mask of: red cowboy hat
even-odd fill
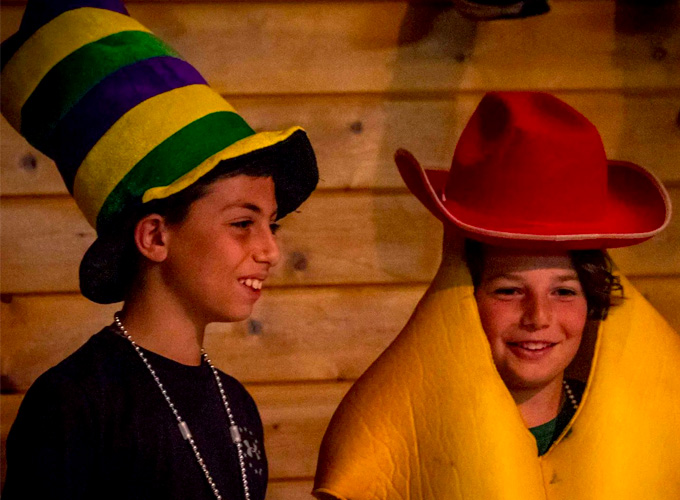
[[[594,125],[573,108],[550,94],[531,92],[493,92],[485,95],[466,126],[457,144],[450,171],[423,169],[411,153],[401,148],[394,157],[400,173],[411,192],[435,215],[445,223],[452,223],[463,231],[467,237],[484,242],[504,246],[555,249],[591,249],[627,246],[646,240],[662,230],[670,220],[671,204],[668,194],[658,179],[642,167],[629,162],[608,160],[600,137]]]

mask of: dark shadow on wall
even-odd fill
[[[677,85],[680,78],[680,0],[616,0],[615,15],[615,42],[614,65],[621,70],[621,84],[624,89],[624,98],[619,151],[625,151],[627,156],[620,159],[641,162],[645,167],[661,176],[667,187],[680,187],[677,177],[666,166],[665,179],[660,167],[676,162],[663,148],[664,144],[675,139],[680,140],[680,93]],[[670,231],[666,231],[649,241],[641,244],[637,250],[646,254],[649,263],[656,259],[659,268],[667,267],[680,252],[680,242]],[[654,157],[636,158],[635,144],[644,141],[654,143],[658,138],[658,146]],[[656,89],[645,85],[645,75],[640,72],[641,66],[654,73]],[[644,97],[656,95],[654,112],[649,110],[649,104]],[[676,305],[680,308],[680,291],[675,298]],[[668,175],[676,181],[669,182]],[[637,94],[636,98],[630,97],[633,93]]]
[[[407,64],[415,58],[424,58],[436,60],[446,59],[462,63],[470,56],[474,47],[477,28],[477,23],[461,16],[451,5],[443,4],[435,5],[409,4],[401,24],[398,40],[399,55],[394,69],[392,88],[400,88],[401,80],[408,75],[409,69]],[[464,68],[460,68],[450,76],[455,77],[461,73]]]
[[[624,152],[623,160],[651,162],[643,165],[661,176],[668,187],[668,172],[665,179],[656,169],[655,161],[667,165],[674,163],[673,153],[663,149],[663,145],[674,138],[680,141],[680,93],[677,85],[680,78],[680,0],[617,0],[615,14],[615,42],[614,65],[621,70],[622,86],[627,89],[641,89],[624,92],[624,103],[623,122],[620,127],[621,133],[617,150]],[[641,82],[640,68],[643,64],[665,80],[666,84],[657,89],[645,89]],[[655,158],[638,158],[634,149],[640,141],[659,143]],[[657,105],[653,119],[644,99],[628,98],[633,91],[643,96],[655,93],[664,95],[662,102]],[[680,185],[680,177],[674,175],[675,188]],[[640,117],[647,117],[643,122]]]
[[[398,38],[397,55],[393,63],[391,81],[386,93],[393,94],[392,98],[384,99],[386,131],[390,131],[393,124],[399,124],[398,130],[407,130],[410,125],[403,122],[421,111],[436,110],[439,116],[431,118],[438,128],[444,125],[444,130],[456,130],[458,122],[467,120],[468,116],[458,116],[455,95],[441,93],[432,82],[426,81],[428,68],[438,67],[449,74],[436,74],[438,82],[445,82],[447,88],[458,88],[474,49],[478,23],[460,16],[451,3],[438,4],[409,4],[401,22]],[[404,245],[404,241],[423,241],[423,226],[430,228],[438,224],[433,220],[423,221],[423,217],[431,217],[424,210],[412,211],[414,204],[402,205],[392,196],[377,195],[373,197],[378,264],[381,272],[403,282],[411,282],[422,280],[413,270],[426,268],[431,270],[432,278],[439,264],[441,243],[440,231],[425,235],[428,239],[426,252],[419,257],[427,262],[410,261],[417,256],[408,255],[409,245]],[[408,142],[395,145],[395,138],[386,135],[381,141],[379,158],[392,158],[395,152],[395,146],[409,148],[428,168],[427,150],[441,145],[420,144],[417,138],[432,134],[419,134],[414,129],[413,140],[408,133],[401,133],[399,141],[404,140]],[[395,218],[388,224],[378,219],[387,209]],[[428,126],[428,117],[419,116],[413,128]],[[439,106],[428,106],[428,102],[438,101]],[[406,116],[401,115],[407,107],[412,111]],[[451,100],[442,107],[443,98]],[[396,171],[396,165],[392,162],[390,167]],[[398,205],[388,207],[391,202]]]
[[[616,0],[615,18],[616,46],[614,55],[616,66],[623,69],[624,83],[626,87],[635,86],[636,80],[626,81],[626,77],[635,77],[637,68],[643,57],[647,62],[650,58],[655,61],[660,69],[668,75],[670,84],[672,75],[676,76],[680,68],[680,47],[677,39],[673,41],[674,37],[680,29],[680,0]]]

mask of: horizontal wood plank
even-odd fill
[[[428,282],[433,276],[440,260],[441,224],[411,194],[389,193],[378,194],[368,192],[328,193],[315,193],[300,211],[284,219],[279,241],[282,248],[282,259],[268,283],[279,286],[307,285]],[[2,282],[1,293],[67,292],[78,291],[78,267],[85,250],[96,236],[78,211],[71,197],[55,198],[15,198],[3,200],[0,221],[3,230],[0,241]],[[621,269],[628,275],[657,275],[680,274],[680,218],[675,217],[663,233],[642,244],[612,251]],[[680,206],[680,187],[669,190],[675,206]]]
[[[10,428],[16,417],[23,395],[19,394],[5,395],[3,393],[0,397],[0,483],[3,487],[7,468],[6,453],[6,441]]]
[[[406,322],[426,288],[425,284],[413,286],[377,286],[304,288],[296,289],[276,288],[267,290],[256,307],[251,319],[242,323],[210,325],[206,339],[206,348],[217,366],[247,383],[306,381],[355,380],[396,336]],[[99,306],[75,294],[60,295],[16,296],[0,305],[0,313],[3,319],[2,360],[3,390],[24,392],[38,375],[67,356],[99,329],[111,322],[116,306]],[[632,278],[632,282],[649,300],[676,330],[680,332],[680,275],[671,277],[653,278]]]
[[[423,165],[436,168],[448,168],[460,133],[483,94],[479,93],[463,94],[437,98],[396,98],[388,96],[306,96],[238,97],[231,102],[250,123],[262,130],[279,130],[298,123],[307,130],[317,155],[320,171],[319,189],[358,189],[404,188],[393,161],[393,155],[397,148],[404,147],[412,151]],[[635,162],[646,167],[667,183],[680,183],[680,170],[677,165],[680,154],[680,128],[676,122],[680,108],[680,92],[670,95],[593,92],[563,93],[557,95],[583,113],[597,126],[609,157]],[[66,190],[54,163],[32,147],[2,118],[0,122],[0,133],[3,143],[0,153],[0,196],[17,195],[66,194]]]
[[[296,289],[273,288],[265,291],[250,320],[238,323],[210,324],[206,338],[206,349],[217,366],[245,382],[356,379],[400,331],[425,290],[425,284],[417,286],[300,288]],[[112,321],[112,315],[118,307],[97,305],[76,294],[17,296],[0,304],[2,319],[2,373],[4,390],[25,391],[38,375],[74,351],[93,334]]]
[[[439,224],[413,196],[406,194],[373,196],[369,193],[348,194],[332,193],[315,195],[296,213],[284,219],[279,240],[283,251],[281,263],[276,268],[271,283],[276,285],[423,281],[432,277],[438,264],[441,231]],[[3,293],[30,292],[78,291],[78,265],[85,250],[96,236],[78,211],[72,199],[64,197],[55,199],[11,199],[3,201],[0,222],[3,228],[0,248],[3,257],[0,266]]]
[[[352,383],[345,382],[328,384],[273,386],[254,386],[248,388],[258,405],[264,425],[265,441],[270,467],[270,477],[274,479],[290,477],[314,477],[316,462],[321,441],[331,416]]]
[[[249,386],[248,390],[256,401],[263,421],[265,436],[265,447],[269,463],[270,478],[274,480],[288,478],[312,478],[315,472],[316,461],[321,440],[332,414],[351,384],[347,383],[332,383],[328,384],[300,384],[265,386]],[[2,441],[2,464],[7,463],[4,459],[6,437],[15,418],[23,395],[0,395],[0,404],[2,415],[0,426],[0,437]],[[280,498],[288,498],[292,491],[299,491],[302,485],[281,485],[280,490]]]
[[[267,491],[267,500],[298,500],[305,499],[312,500],[311,492],[313,488],[313,482],[310,478],[309,480],[302,480],[278,481],[270,482]]]
[[[555,2],[549,15],[537,16],[517,22],[476,22],[464,18],[449,4],[412,4],[403,2],[244,3],[168,4],[130,4],[129,13],[165,40],[196,66],[219,92],[233,94],[305,93],[328,92],[440,91],[492,89],[680,88],[680,30],[676,29],[680,13],[674,4],[654,11],[604,0]],[[5,38],[19,25],[23,7],[5,6],[2,11],[2,33]]]

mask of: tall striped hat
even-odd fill
[[[280,218],[298,207],[314,190],[319,176],[313,151],[305,132],[297,126],[283,131],[256,133],[216,91],[212,90],[196,69],[145,27],[130,17],[121,0],[29,0],[18,32],[2,43],[1,102],[3,115],[33,146],[54,160],[70,193],[91,225],[96,228],[98,238],[86,254],[81,265],[81,290],[90,300],[105,303],[122,300],[123,288],[115,233],[127,216],[151,200],[163,199],[186,188],[221,162],[223,166],[266,157],[272,165]]]

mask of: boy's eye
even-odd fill
[[[560,288],[556,290],[557,295],[565,297],[576,296],[577,292],[575,290],[568,288]]]
[[[243,221],[238,221],[230,223],[231,226],[234,227],[241,229],[246,229],[252,225],[254,221],[250,220],[241,220]]]
[[[271,223],[270,226],[270,232],[271,230],[272,234],[276,234],[280,228],[281,227],[280,224],[276,223]]]
[[[519,293],[519,289],[510,287],[503,287],[495,289],[493,293],[497,295],[507,296],[511,296],[515,294]]]

